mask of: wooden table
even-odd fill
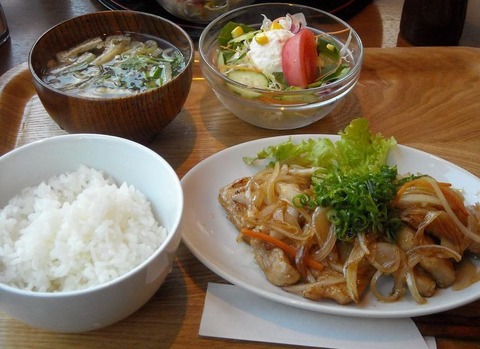
[[[242,142],[274,135],[308,133],[336,133],[350,122],[352,118],[362,115],[368,119],[374,132],[381,132],[386,136],[394,136],[398,142],[442,157],[480,176],[480,58],[480,49],[471,47],[435,48],[398,47],[409,46],[398,34],[402,0],[377,0],[348,21],[359,31],[366,46],[364,67],[357,87],[328,117],[308,127],[292,131],[275,131],[259,129],[244,123],[224,109],[207,86],[197,66],[191,92],[183,111],[150,146],[168,161],[181,177],[198,163],[217,151]],[[225,283],[194,257],[182,243],[172,272],[155,296],[140,310],[125,320],[104,329],[82,334],[54,334],[30,328],[0,312],[0,348],[112,348],[121,347],[158,348],[272,348],[276,345],[198,337],[198,332],[207,285],[211,282]],[[11,41],[0,48],[0,74],[7,73],[0,78],[0,154],[20,145],[45,137],[64,133],[47,116],[36,96],[25,64],[30,46],[42,32],[58,22],[79,14],[105,9],[102,5],[92,0],[62,2],[51,0],[38,1],[2,0],[11,31]],[[422,334],[436,336],[438,348],[480,348],[480,301],[464,307],[439,314],[414,318]],[[477,36],[471,35],[474,22],[468,22],[462,40],[470,46],[480,47]]]

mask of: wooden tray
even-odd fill
[[[457,47],[453,48],[412,48],[366,49],[364,65],[359,82],[354,90],[330,115],[309,127],[288,131],[274,131],[261,129],[244,123],[229,112],[220,104],[203,79],[196,63],[195,77],[185,108],[150,146],[170,163],[181,177],[198,162],[220,150],[239,143],[259,138],[287,134],[312,133],[336,133],[356,117],[363,116],[367,118],[373,131],[395,137],[399,143],[414,147],[445,158],[480,177],[480,49]],[[45,347],[69,348],[83,343],[85,347],[119,347],[132,341],[131,337],[137,334],[138,344],[169,343],[175,347],[185,347],[193,337],[197,347],[209,348],[216,344],[221,346],[226,343],[231,347],[240,347],[246,343],[224,342],[198,337],[198,328],[203,308],[203,303],[208,282],[223,282],[220,278],[199,263],[182,243],[179,250],[176,264],[166,283],[144,308],[131,317],[106,329],[83,335],[61,335],[29,329],[0,312],[0,339],[4,347],[26,347],[38,344],[40,339]],[[64,133],[47,115],[34,91],[26,63],[12,69],[0,78],[0,154],[32,141]],[[414,319],[422,334],[437,336],[438,348],[468,348],[472,346],[462,339],[480,340],[480,300],[467,306],[439,314]],[[170,331],[158,330],[166,326]]]
[[[41,138],[65,133],[52,121],[41,104],[39,99],[35,92],[27,64],[25,63],[15,67],[3,75],[0,80],[0,154],[19,146]]]

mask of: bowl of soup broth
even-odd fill
[[[159,16],[133,11],[106,11],[79,16],[58,24],[43,34],[34,44],[29,55],[29,67],[35,88],[41,102],[50,116],[61,128],[70,133],[99,133],[123,137],[145,144],[151,142],[181,111],[188,95],[192,80],[194,45],[188,34],[176,24]]]

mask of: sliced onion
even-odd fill
[[[331,252],[335,245],[336,241],[335,228],[334,226],[330,226],[328,230],[328,234],[322,245],[319,245],[320,248],[313,254],[313,258],[318,261],[321,261],[327,257]]]
[[[378,242],[374,243],[370,249],[371,253],[366,256],[370,263],[379,271],[386,274],[390,274],[394,272],[399,268],[401,261],[401,257],[400,250],[396,244],[389,243],[385,242]]]
[[[327,218],[327,209],[319,206],[315,210],[312,216],[312,228],[314,231],[319,249],[314,253],[313,258],[317,260],[317,261],[321,261],[327,257],[330,253],[335,245],[336,241],[335,229],[334,225],[330,224]]]
[[[276,182],[276,190],[278,193],[280,197],[279,198],[284,201],[290,203],[294,200],[295,196],[302,194],[302,192],[297,184],[291,183],[278,182],[277,184]]]
[[[465,226],[458,218],[455,214],[452,209],[441,190],[436,181],[432,179],[427,177],[428,182],[429,181],[437,196],[440,200],[443,206],[443,207],[455,224],[464,235],[468,237],[477,242],[480,242],[480,235],[476,234]]]
[[[284,28],[290,31],[294,34],[298,33],[300,30],[306,27],[306,21],[305,17],[303,13],[297,13],[293,15],[288,14],[284,17],[281,17],[274,20],[281,24],[283,28]]]
[[[353,301],[357,303],[359,302],[358,283],[358,266],[365,254],[365,251],[361,247],[356,239],[354,246],[344,266],[343,272],[345,279],[348,293],[350,297]]]
[[[441,202],[438,198],[428,194],[408,193],[401,196],[396,202],[396,206],[402,208],[414,205],[420,205],[427,206],[425,205],[436,206],[441,206]]]
[[[292,225],[298,226],[300,229],[299,215],[299,211],[294,207],[289,205],[285,205],[284,210],[284,220],[288,223]]]
[[[304,241],[310,239],[314,232],[308,230],[304,232],[297,226],[295,226],[282,221],[271,220],[267,222],[263,222],[263,224],[268,230],[272,230],[285,236],[298,241]]]
[[[414,300],[419,304],[424,304],[426,303],[426,299],[420,294],[415,281],[415,277],[413,273],[413,269],[406,273],[406,280],[409,291],[411,294]]]
[[[393,292],[392,292],[387,296],[383,295],[378,289],[377,285],[382,276],[386,275],[377,269],[370,282],[370,290],[372,293],[379,301],[389,303],[397,301],[403,294],[404,293],[402,289],[400,288],[394,288]]]
[[[304,208],[299,207],[301,208],[296,208],[299,213],[300,214],[302,219],[304,219],[307,224],[311,224],[312,222],[311,212],[308,209]]]
[[[272,213],[272,219],[275,220],[279,221],[284,222],[284,218],[283,211],[282,207],[276,207],[276,208]]]
[[[417,241],[421,241],[423,240],[424,232],[428,225],[430,225],[439,215],[440,211],[428,211],[425,215],[422,221],[419,225],[415,234],[415,240]]]
[[[264,196],[264,192],[258,189],[258,185],[255,181],[255,177],[252,177],[248,182],[246,187],[247,187],[245,194],[248,200],[248,204],[247,206],[248,210],[252,210],[253,208],[257,208],[261,206],[263,202]]]
[[[344,265],[342,261],[340,261],[340,257],[337,250],[337,244],[335,244],[330,253],[323,262],[326,262],[329,268],[330,269],[336,272],[343,274],[343,269]]]
[[[362,232],[357,235],[357,239],[359,243],[360,247],[361,247],[365,254],[366,255],[370,254],[370,252],[368,246],[367,246],[368,244],[366,240],[366,234],[363,232]]]
[[[462,256],[457,252],[445,246],[438,245],[432,244],[427,245],[422,245],[416,246],[411,249],[407,251],[408,263],[410,270],[419,262],[421,258],[425,257],[448,258],[453,258],[456,262],[460,262]]]
[[[319,278],[315,284],[314,282],[314,285],[319,286],[326,287],[324,286],[329,286],[342,283],[346,281],[345,280],[344,278],[341,274],[337,276],[331,276],[323,278]]]
[[[259,213],[259,217],[261,220],[265,220],[269,219],[274,216],[276,212],[280,209],[281,205],[278,202],[273,204],[264,206]]]
[[[272,172],[265,183],[266,200],[267,204],[271,204],[275,202],[276,198],[275,183],[280,171],[280,167],[279,162],[276,162],[274,168]]]
[[[305,260],[306,252],[307,254],[309,248],[309,244],[303,244],[297,251],[294,262],[296,268],[301,275],[304,281],[307,277],[307,274],[308,270],[306,264],[305,265]]]

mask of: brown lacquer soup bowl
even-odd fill
[[[70,133],[98,133],[119,136],[143,143],[148,143],[179,114],[185,102],[191,86],[194,55],[194,47],[191,39],[186,32],[173,22],[157,16],[133,11],[106,11],[79,16],[56,25],[41,36],[32,47],[29,57],[29,66],[37,94],[49,115],[61,128]]]

